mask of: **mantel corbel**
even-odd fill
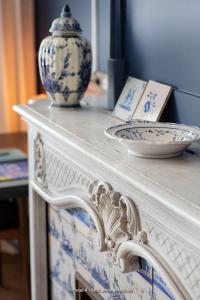
[[[149,263],[159,274],[164,279],[166,284],[176,300],[192,300],[191,296],[188,293],[186,289],[181,282],[174,272],[160,254],[156,251],[149,245],[135,239],[122,243],[118,249],[117,256],[117,263],[122,273],[130,272],[135,271],[141,270],[135,262],[139,256],[142,258],[149,262]]]
[[[141,231],[140,224],[139,216],[135,205],[133,201],[128,198],[123,196],[118,192],[114,191],[111,186],[107,183],[97,180],[91,185],[89,190],[90,196],[90,200],[93,204],[97,211],[102,221],[104,227],[105,237],[105,243],[108,251],[112,251],[115,256],[119,247],[122,243],[126,241],[131,240]]]

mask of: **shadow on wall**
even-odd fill
[[[167,122],[175,122],[179,119],[178,114],[176,102],[174,91],[173,91],[167,104],[165,108],[162,116],[160,121]]]

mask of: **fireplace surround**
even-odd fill
[[[76,279],[78,273],[93,292],[87,294],[90,298],[96,295],[105,299],[147,300],[154,299],[161,300],[166,299],[195,300],[200,298],[200,278],[199,205],[200,191],[199,193],[200,165],[199,161],[200,149],[199,144],[194,145],[179,158],[158,160],[129,157],[124,148],[103,135],[105,129],[118,123],[107,110],[83,109],[60,111],[49,111],[49,100],[39,100],[32,104],[15,106],[15,110],[25,119],[29,126],[30,210],[31,274],[32,300],[62,299],[76,299]]]

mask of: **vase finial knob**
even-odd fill
[[[67,5],[64,5],[64,6],[61,13],[61,17],[71,17],[71,13],[69,5],[65,4]]]

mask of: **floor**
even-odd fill
[[[0,299],[3,300],[25,300],[23,294],[22,278],[21,265],[21,260],[19,255],[15,255],[3,254],[2,257],[3,280],[3,282],[2,286],[0,286]]]

